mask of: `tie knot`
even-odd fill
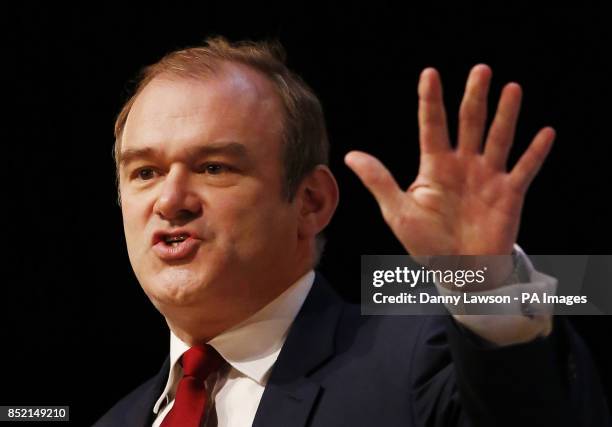
[[[185,376],[193,376],[203,381],[214,371],[220,367],[222,361],[221,357],[215,349],[209,345],[197,345],[192,347],[183,354],[182,359],[182,363],[183,371]]]

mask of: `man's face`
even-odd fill
[[[177,307],[202,307],[213,310],[229,310],[257,299],[265,300],[266,289],[273,289],[275,281],[295,280],[296,250],[298,242],[296,205],[282,198],[281,136],[283,112],[281,102],[270,82],[254,71],[239,65],[225,64],[219,72],[204,81],[164,77],[155,78],[138,97],[130,112],[122,137],[120,172],[120,187],[124,228],[130,260],[139,281],[154,304],[162,311]]]

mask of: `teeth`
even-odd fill
[[[187,239],[188,235],[179,235],[177,236],[169,236],[164,238],[165,243],[170,244],[173,246],[177,246],[178,244],[179,243]]]

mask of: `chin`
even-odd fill
[[[203,276],[187,268],[168,268],[163,271],[153,276],[143,280],[141,284],[146,293],[155,305],[180,306],[191,306],[199,302],[206,297],[207,281]]]

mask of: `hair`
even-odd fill
[[[286,53],[279,41],[248,41],[231,42],[221,36],[208,37],[202,46],[192,47],[168,53],[157,62],[143,68],[137,81],[135,90],[125,103],[116,118],[114,130],[115,141],[113,151],[116,169],[117,187],[119,191],[121,144],[124,128],[130,111],[137,97],[152,80],[161,75],[182,78],[206,79],[218,71],[224,63],[242,64],[260,73],[272,82],[281,100],[284,112],[282,132],[281,158],[284,163],[282,181],[282,197],[291,202],[295,196],[300,183],[318,164],[329,164],[329,144],[322,106],[318,98],[310,87],[296,74],[286,66]],[[325,236],[319,232],[316,241],[314,265],[318,264],[325,245]]]
[[[115,136],[114,155],[118,184],[122,136],[128,115],[137,97],[151,81],[162,74],[182,78],[207,79],[220,68],[223,63],[235,63],[245,65],[259,72],[272,82],[282,102],[284,111],[282,141],[282,159],[284,166],[282,181],[283,196],[291,202],[303,178],[319,164],[329,164],[329,142],[321,103],[310,87],[296,74],[287,67],[285,51],[279,41],[249,41],[231,42],[220,36],[207,38],[204,45],[171,52],[167,54],[157,62],[144,68],[141,72],[135,91],[122,108],[116,120],[114,132]]]

